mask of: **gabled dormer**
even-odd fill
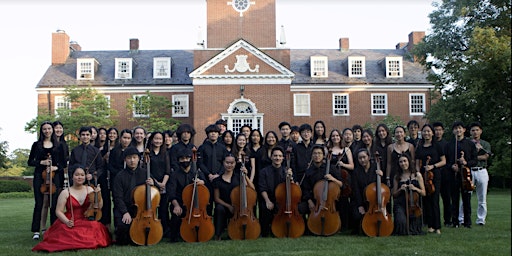
[[[156,79],[160,79],[171,78],[171,58],[169,57],[157,57],[153,58],[153,78]]]
[[[389,78],[399,78],[403,77],[403,58],[400,56],[395,56],[391,57],[386,57],[385,60],[385,65],[386,77]]]
[[[94,80],[95,74],[96,73],[98,69],[99,63],[96,59],[92,58],[78,58],[77,61],[77,75],[76,79],[79,80]]]
[[[132,66],[133,61],[132,58],[115,58],[115,79],[132,79],[133,65]]]
[[[310,73],[312,78],[327,78],[328,76],[328,57],[326,56],[311,56],[310,59]]]
[[[348,59],[348,76],[351,77],[365,77],[366,75],[366,68],[365,57],[363,56],[349,56]]]

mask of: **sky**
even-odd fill
[[[8,141],[9,153],[18,148],[29,149],[38,136],[24,131],[25,124],[37,116],[37,95],[35,89],[37,84],[51,63],[51,34],[59,29],[66,31],[72,41],[78,42],[84,51],[99,50],[129,50],[129,38],[139,38],[140,50],[196,49],[199,32],[206,30],[206,0],[147,0],[143,1],[131,0],[6,0],[0,2],[0,21],[2,25],[0,41],[0,69],[1,85],[4,90],[0,95],[0,141]],[[337,49],[339,38],[349,37],[351,49],[394,49],[397,42],[408,42],[408,34],[413,31],[425,31],[428,36],[430,29],[430,24],[428,16],[434,9],[431,0],[276,0],[276,28],[278,40],[281,26],[284,26],[287,47],[291,49]]]

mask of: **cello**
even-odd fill
[[[180,234],[184,241],[189,242],[202,242],[209,241],[213,236],[215,231],[212,220],[212,217],[207,214],[206,208],[209,203],[210,194],[208,188],[204,185],[196,183],[198,182],[197,156],[197,149],[193,147],[192,154],[191,171],[195,172],[194,182],[186,186],[183,190],[182,196],[183,204],[186,205],[188,210],[186,215],[182,220],[180,228]]]
[[[309,229],[313,234],[325,236],[333,235],[339,231],[341,227],[341,222],[339,214],[335,206],[335,201],[340,197],[340,187],[333,182],[329,182],[326,178],[315,183],[313,191],[315,199],[316,200],[315,209],[309,216],[307,224]],[[327,158],[325,175],[329,174],[330,164],[332,153],[330,149]]]
[[[87,219],[91,221],[95,221],[94,220],[98,221],[100,220],[102,216],[102,212],[100,207],[99,206],[100,203],[102,198],[101,196],[101,192],[96,192],[95,189],[98,185],[98,180],[97,173],[98,172],[94,171],[93,176],[94,181],[94,185],[90,187],[92,187],[94,191],[88,194],[88,198],[90,202],[90,207],[86,210],[84,214]]]
[[[144,246],[157,244],[162,239],[163,233],[162,225],[156,214],[156,209],[159,205],[160,197],[159,189],[146,183],[147,184],[140,185],[133,190],[134,205],[137,209],[137,215],[134,217],[130,227],[130,236],[133,242],[138,245],[144,245]],[[147,164],[146,168],[147,174],[147,179],[150,179],[149,151],[147,148],[143,155]]]
[[[362,221],[362,228],[365,234],[370,237],[390,236],[392,234],[394,226],[391,216],[387,212],[386,206],[390,199],[390,191],[389,187],[381,182],[381,176],[377,174],[376,182],[369,184],[365,189],[365,196],[369,204],[368,210],[365,214]],[[380,163],[381,159],[377,150],[375,153],[375,158],[377,165],[377,170],[381,170]]]
[[[296,238],[302,236],[305,230],[305,225],[303,217],[298,213],[298,205],[301,199],[302,193],[301,189],[299,185],[291,182],[292,179],[291,174],[288,174],[285,181],[277,186],[275,190],[276,201],[279,209],[278,213],[274,216],[271,227],[273,234],[277,237],[287,237]],[[287,165],[289,168],[291,159],[290,155],[292,150],[291,147],[287,147],[286,154]]]
[[[257,192],[252,188],[247,185],[246,173],[240,170],[240,185],[232,189],[230,196],[234,209],[234,215],[230,220],[228,226],[228,235],[233,240],[244,240],[248,239],[252,240],[258,238],[261,232],[261,228],[257,218],[253,215],[253,209],[256,203],[257,196]],[[241,155],[241,160],[242,168],[245,168],[245,154],[242,150]]]

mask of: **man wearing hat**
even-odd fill
[[[136,208],[132,196],[133,189],[140,185],[147,184],[153,186],[155,183],[152,178],[147,178],[146,170],[139,167],[139,151],[134,147],[129,147],[122,153],[127,167],[117,175],[113,185],[114,215],[114,219],[116,240],[116,244],[123,245],[129,244],[131,241],[129,234],[130,226],[132,222],[132,218],[136,215]]]
[[[220,132],[219,132],[222,137],[223,133],[227,130],[227,121],[223,119],[220,119],[216,121],[215,125],[219,128]]]
[[[189,149],[183,149],[177,153],[179,169],[171,173],[170,181],[169,198],[171,203],[170,212],[172,212],[172,216],[170,222],[170,242],[177,242],[180,236],[179,232],[182,220],[186,215],[187,206],[183,205],[182,193],[184,188],[188,185],[193,183],[197,171],[198,179],[197,184],[204,185],[205,178],[203,173],[198,170],[191,170],[192,151]]]

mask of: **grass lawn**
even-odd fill
[[[344,233],[329,237],[320,237],[308,236],[295,239],[262,238],[250,241],[211,241],[203,243],[170,243],[165,240],[156,245],[147,247],[125,246],[113,246],[103,249],[56,253],[51,255],[201,255],[281,255],[396,255],[511,255],[511,198],[510,189],[501,191],[491,191],[488,195],[488,207],[489,211],[486,226],[473,225],[473,229],[459,228],[442,228],[442,235],[430,234],[422,236],[372,238],[361,236],[353,236]],[[43,253],[32,253],[31,248],[39,242],[31,239],[30,225],[33,206],[33,198],[12,198],[10,199],[0,199],[0,255],[35,255]],[[476,196],[472,196],[473,223],[476,217]]]

